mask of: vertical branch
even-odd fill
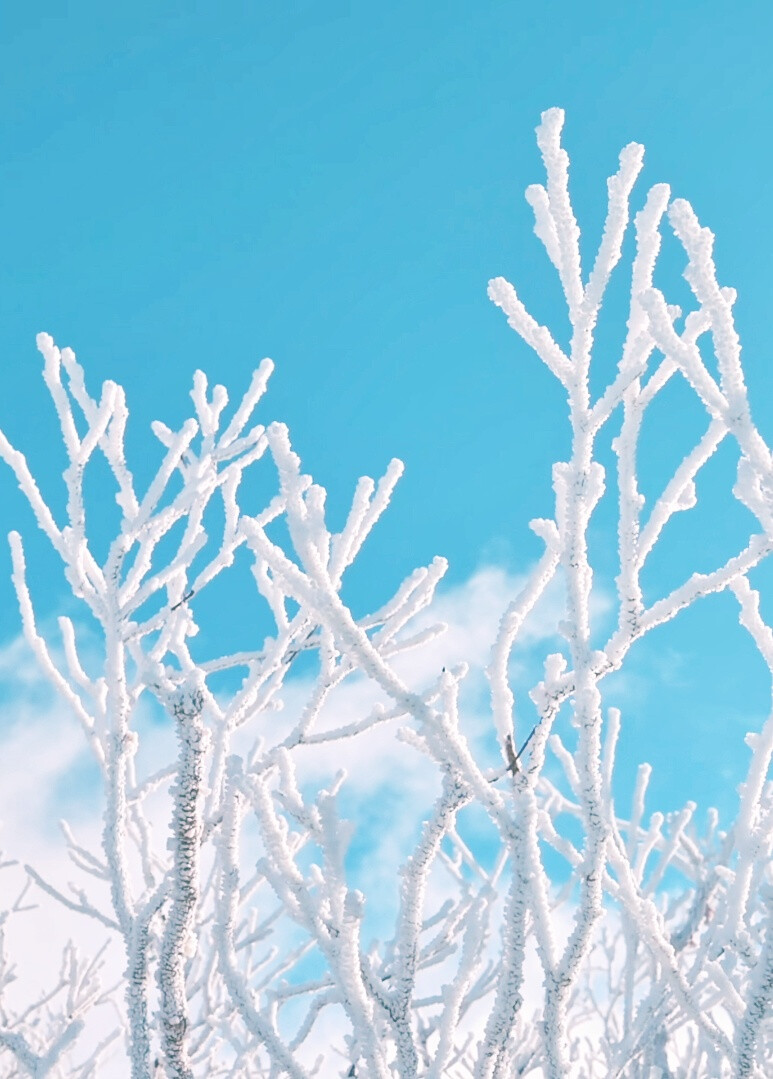
[[[578,310],[573,295],[567,292],[567,303],[572,314],[573,330],[571,357],[572,375],[568,390],[572,444],[571,462],[554,466],[554,484],[556,495],[556,518],[561,544],[561,562],[567,585],[567,615],[564,631],[574,672],[574,722],[578,729],[577,765],[580,776],[585,845],[580,873],[580,901],[573,931],[555,972],[546,979],[546,1045],[549,1076],[559,1078],[568,1069],[566,1014],[569,993],[588,949],[592,927],[601,913],[602,879],[606,834],[601,793],[601,702],[592,650],[589,606],[593,575],[588,555],[587,530],[591,515],[604,490],[603,468],[593,459],[594,437],[588,380],[595,312]]]
[[[447,774],[444,778],[443,792],[431,819],[425,823],[423,833],[417,848],[405,864],[402,874],[400,911],[395,941],[395,969],[394,984],[389,1003],[389,1012],[395,1024],[397,1043],[397,1066],[401,1079],[410,1079],[417,1071],[418,1057],[411,1031],[411,1009],[419,958],[419,940],[422,924],[423,909],[429,873],[442,841],[452,826],[455,817],[462,805],[469,800],[469,794],[458,778]],[[432,1073],[437,1072],[437,1064]]]
[[[114,612],[105,629],[106,662],[105,667],[107,733],[106,738],[105,801],[102,836],[103,848],[109,873],[112,904],[121,930],[127,957],[125,989],[129,1024],[129,1050],[132,1079],[148,1079],[150,1047],[148,1022],[147,951],[147,928],[138,924],[131,892],[128,858],[128,828],[129,814],[127,798],[129,755],[137,747],[129,726],[131,704],[127,687],[125,649]]]
[[[224,978],[231,1002],[250,1033],[267,1051],[271,1059],[293,1079],[308,1079],[307,1073],[292,1057],[287,1047],[280,1038],[274,1024],[258,1009],[246,980],[239,971],[234,941],[239,893],[239,833],[244,804],[239,788],[240,762],[235,758],[230,760],[223,799],[223,818],[218,840],[219,877],[215,905],[215,939],[220,969]]]
[[[744,1014],[736,1029],[734,1049],[735,1062],[735,1076],[739,1079],[749,1079],[753,1076],[763,1074],[757,1067],[760,1036],[764,1022],[769,1019],[773,1002],[773,915],[773,896],[769,886],[762,930],[762,946],[754,967],[746,998]]]
[[[178,771],[173,789],[171,898],[159,955],[158,979],[161,1001],[161,1040],[170,1079],[193,1079],[186,1043],[188,1020],[185,987],[185,963],[197,950],[193,932],[200,886],[199,873],[201,830],[203,754],[206,746],[206,732],[202,718],[203,697],[200,689],[181,689],[170,705],[175,720],[179,745]]]

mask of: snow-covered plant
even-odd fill
[[[629,227],[629,199],[642,163],[642,147],[629,145],[610,181],[604,232],[590,274],[583,273],[558,109],[548,111],[537,131],[548,183],[528,189],[538,235],[558,273],[572,330],[568,349],[532,317],[506,280],[492,280],[489,294],[566,392],[572,454],[553,468],[554,509],[531,525],[545,553],[503,613],[486,672],[499,760],[487,754],[485,732],[464,695],[467,664],[419,676],[403,654],[422,651],[441,629],[425,617],[446,566],[442,559],[414,572],[372,615],[353,612],[342,597],[343,578],[387,504],[402,467],[394,461],[381,481],[360,480],[340,531],[328,523],[324,490],[305,475],[283,424],[250,425],[272,367],[266,360],[228,420],[226,389],[194,376],[194,415],[176,431],[155,423],[162,458],[154,478],[140,493],[124,453],[127,411],[123,390],[109,381],[93,399],[74,355],[42,334],[39,343],[68,458],[66,524],[59,524],[20,453],[0,434],[0,447],[85,612],[82,622],[61,617],[55,646],[36,625],[20,536],[11,533],[14,579],[26,636],[42,668],[76,715],[101,774],[104,811],[100,850],[89,849],[65,828],[71,858],[92,883],[66,891],[29,867],[35,886],[123,945],[121,989],[114,1001],[126,1057],[103,1061],[112,1029],[89,1041],[80,1016],[105,998],[94,964],[74,955],[51,999],[68,984],[72,1001],[33,1034],[0,1009],[0,1053],[19,1074],[56,1075],[357,1077],[371,1079],[631,1076],[762,1077],[773,1056],[773,797],[769,780],[773,719],[747,740],[752,755],[734,823],[722,829],[715,814],[699,828],[694,804],[671,816],[644,813],[649,768],[643,764],[630,809],[615,806],[615,749],[622,717],[604,680],[622,667],[634,643],[710,593],[728,591],[773,680],[773,639],[747,575],[773,550],[773,461],[750,416],[732,313],[733,291],[717,285],[711,235],[663,184],[653,187],[636,217],[627,331],[611,381],[601,392],[590,392],[596,322]],[[696,477],[725,440],[738,450],[735,496],[755,522],[749,539],[721,565],[691,576],[666,595],[648,595],[641,574],[670,519],[696,505]],[[363,818],[346,761],[374,770],[389,738],[407,760],[421,760],[426,791],[435,792],[402,865],[396,909],[367,921],[378,895],[362,894],[363,872],[351,850],[355,841],[377,859],[396,810],[374,792]],[[685,380],[706,412],[706,430],[646,512],[638,481],[644,414],[671,379]],[[249,562],[256,601],[271,614],[268,634],[257,616],[247,650],[203,655],[196,638],[206,595]],[[597,508],[614,501],[619,555],[616,625],[595,616],[589,530]],[[517,703],[512,661],[528,632],[528,619],[559,587],[565,599],[529,699]],[[685,253],[693,307],[685,318],[652,284],[665,216]],[[99,556],[83,479],[97,456],[109,466],[120,518],[104,557]],[[258,468],[275,474],[274,496],[256,509],[242,480]],[[602,461],[601,434],[613,428],[617,475],[611,485]],[[486,844],[476,848],[467,819],[488,821]]]
[[[747,576],[773,549],[773,460],[751,418],[732,313],[735,291],[719,286],[712,257],[713,237],[683,199],[671,201],[667,185],[655,185],[634,220],[635,252],[627,332],[613,380],[594,400],[589,389],[595,327],[610,277],[620,257],[629,215],[629,197],[642,163],[643,149],[634,143],[621,151],[619,172],[608,181],[608,208],[602,239],[590,275],[582,277],[578,228],[568,193],[568,158],[559,141],[564,114],[550,109],[543,117],[537,135],[548,184],[527,189],[538,235],[558,273],[571,323],[571,344],[567,352],[526,311],[512,286],[499,277],[490,283],[490,295],[566,391],[572,438],[572,459],[554,465],[555,518],[536,589],[560,566],[566,582],[567,608],[559,628],[567,649],[546,659],[544,679],[531,694],[539,717],[528,760],[514,778],[519,851],[512,859],[525,868],[518,890],[518,922],[525,927],[528,909],[544,975],[544,1071],[555,1077],[569,1072],[571,1031],[578,1028],[570,1003],[588,1006],[577,989],[599,922],[618,912],[624,943],[621,1009],[610,1011],[600,1044],[582,1064],[589,1075],[598,1057],[603,1074],[649,1074],[647,1069],[679,1067],[684,1075],[762,1075],[764,1058],[770,1062],[773,919],[770,864],[773,812],[768,776],[773,745],[773,718],[758,735],[747,736],[753,754],[735,822],[725,835],[700,838],[691,827],[694,804],[667,822],[657,815],[643,828],[643,807],[648,771],[643,768],[628,824],[615,819],[611,782],[620,716],[613,708],[603,720],[603,678],[621,667],[633,643],[706,595],[730,588],[738,599],[741,620],[771,671],[771,631],[763,622]],[[646,596],[641,572],[671,517],[696,505],[695,478],[725,438],[734,441],[739,461],[733,494],[752,514],[753,530],[744,546],[712,571],[694,574],[665,596]],[[706,412],[707,431],[678,467],[647,514],[637,481],[643,415],[672,377],[685,380]],[[595,455],[600,431],[613,420],[620,424],[616,438],[619,558],[617,627],[605,641],[594,632],[590,611],[593,571],[588,552],[588,522],[605,492],[605,472]],[[544,806],[556,796],[542,773],[548,746],[561,765],[583,833],[582,844],[557,843],[573,870],[579,889],[573,927],[565,943],[556,947],[544,899],[550,890],[536,839],[549,839],[551,827]],[[695,305],[677,329],[682,314],[652,284],[665,214],[688,260],[685,275]],[[505,677],[518,614],[506,614],[491,666],[494,719],[507,753],[513,700]],[[677,865],[685,885],[665,913],[658,906],[658,889],[667,865]],[[577,746],[570,754],[553,727],[562,703],[568,700]],[[698,345],[707,340],[717,367],[713,374]]]
[[[6,998],[16,977],[15,965],[9,958],[6,946],[8,928],[13,919],[33,909],[26,897],[32,882],[28,879],[11,905],[0,914],[0,1045],[5,1049],[4,1072],[10,1079],[27,1076],[44,1076],[54,1074],[67,1049],[83,1032],[85,1016],[109,1000],[109,994],[102,991],[100,974],[102,963],[101,951],[87,962],[80,959],[75,948],[70,944],[64,950],[58,981],[43,994],[18,1008]],[[88,1059],[79,1067],[69,1068],[69,1074],[84,1079],[95,1077],[107,1051],[120,1032],[111,1028],[106,1037],[92,1047]],[[6,869],[15,863],[0,862],[0,869]]]

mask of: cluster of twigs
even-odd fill
[[[604,232],[591,273],[583,277],[559,110],[549,110],[537,131],[548,183],[528,189],[537,232],[561,281],[571,325],[571,346],[564,351],[501,277],[490,283],[491,297],[565,390],[572,438],[571,459],[554,465],[555,512],[532,524],[545,552],[502,618],[488,669],[492,722],[501,746],[502,766],[486,767],[466,733],[460,694],[467,668],[440,671],[428,687],[408,685],[395,658],[439,632],[418,622],[446,568],[442,559],[414,572],[373,616],[357,617],[341,598],[342,580],[388,502],[402,467],[393,461],[380,483],[361,479],[340,532],[327,524],[324,490],[303,473],[283,425],[250,425],[272,367],[265,360],[227,424],[227,393],[197,372],[192,395],[196,414],[177,431],[153,425],[164,454],[156,476],[141,495],[125,460],[126,403],[121,387],[105,382],[99,401],[91,397],[74,354],[43,335],[38,340],[68,455],[66,525],[59,526],[20,453],[0,434],[0,450],[62,563],[69,586],[100,629],[98,671],[75,623],[60,617],[60,644],[53,648],[37,629],[19,534],[10,533],[15,583],[26,637],[42,669],[75,713],[102,775],[105,814],[98,853],[67,836],[72,859],[92,884],[66,892],[30,868],[36,885],[122,943],[124,973],[118,1023],[132,1077],[349,1075],[376,1079],[610,1076],[761,1077],[771,1057],[773,974],[771,719],[748,741],[752,758],[733,825],[698,831],[692,804],[673,816],[645,815],[646,765],[624,820],[614,806],[613,773],[620,712],[603,704],[604,680],[624,664],[632,644],[710,593],[728,590],[737,598],[741,622],[773,676],[773,638],[747,576],[773,549],[773,467],[770,451],[751,420],[732,315],[733,292],[717,284],[709,233],[664,185],[654,186],[634,221],[635,251],[626,337],[613,380],[594,401],[589,388],[595,325],[629,225],[629,199],[644,157],[641,146],[627,146],[612,177]],[[440,794],[404,867],[393,931],[367,947],[361,934],[367,899],[353,886],[340,804],[346,773],[313,786],[297,770],[317,747],[368,739],[388,724],[435,769]],[[114,1033],[89,1041],[83,1020],[109,993],[99,988],[98,958],[85,964],[69,950],[59,984],[23,1015],[8,1013],[1,994],[12,973],[0,963],[0,1056],[15,1075],[104,1075]],[[725,439],[738,447],[737,497],[756,522],[747,544],[710,572],[695,573],[667,595],[645,600],[641,572],[673,515],[693,508],[698,474]],[[642,417],[671,378],[686,381],[705,410],[707,427],[647,514],[637,483]],[[249,559],[257,591],[272,614],[274,631],[247,651],[203,659],[193,650],[198,599],[243,556]],[[619,554],[617,626],[605,641],[593,623],[589,523],[607,488],[597,451],[599,433],[615,423]],[[567,601],[540,679],[517,711],[510,668],[526,622],[554,580],[561,580]],[[108,463],[121,518],[105,560],[99,561],[89,537],[83,475],[96,454]],[[665,215],[684,250],[695,307],[684,319],[652,284]],[[175,727],[178,749],[155,769],[139,767],[147,701]],[[278,492],[258,514],[240,508],[243,476],[269,458],[278,478]],[[457,822],[470,806],[484,812],[497,839],[491,865],[462,840]],[[342,686],[368,681],[378,702],[371,712],[337,715]],[[277,713],[279,694],[290,685],[303,705]],[[557,852],[565,866],[564,888],[548,869]],[[716,375],[702,358],[701,339],[714,347]],[[683,883],[664,888],[667,870]]]

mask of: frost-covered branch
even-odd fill
[[[652,187],[637,214],[630,211],[644,150],[631,143],[608,182],[606,218],[589,274],[570,192],[561,110],[545,112],[537,134],[547,182],[527,189],[537,234],[559,278],[569,337],[540,323],[504,277],[491,281],[490,296],[565,393],[570,453],[552,467],[553,502],[533,525],[542,553],[502,609],[487,668],[489,707],[471,704],[469,665],[406,664],[443,630],[430,611],[447,566],[442,557],[414,570],[370,612],[356,611],[345,598],[345,577],[386,509],[403,467],[393,460],[380,480],[359,479],[341,523],[328,510],[325,489],[305,472],[285,425],[252,423],[273,366],[264,360],[228,419],[226,390],[195,373],[191,415],[177,428],[152,424],[160,449],[155,475],[140,489],[126,459],[126,396],[112,381],[93,398],[74,354],[41,334],[44,374],[66,451],[64,515],[55,514],[20,452],[0,432],[0,451],[57,557],[83,617],[61,617],[52,633],[18,532],[10,533],[13,575],[25,637],[41,669],[76,718],[102,778],[103,817],[96,848],[63,825],[68,855],[85,882],[66,886],[29,867],[37,891],[121,943],[123,1000],[110,998],[123,1022],[127,1075],[305,1078],[336,1074],[373,1079],[484,1079],[682,1075],[699,1079],[762,1076],[771,1048],[773,719],[746,739],[752,753],[735,820],[721,828],[715,813],[701,831],[697,806],[647,815],[648,766],[641,765],[628,812],[619,813],[615,761],[624,711],[607,677],[629,663],[634,644],[718,592],[733,594],[749,637],[773,678],[773,638],[749,578],[773,549],[773,458],[751,415],[732,312],[735,294],[718,284],[711,236],[663,183]],[[111,997],[96,990],[97,959],[69,970],[38,1008],[80,985],[63,1013],[48,1012],[45,1024],[0,1008],[0,1048],[19,1075],[96,1074],[110,1041],[76,1058],[89,1012]],[[707,467],[720,448],[738,456],[734,496],[749,527],[740,544],[709,563],[700,550],[692,567],[659,592],[648,574],[678,515],[692,514]],[[640,465],[648,451],[649,410],[677,379],[689,389],[704,420],[702,432],[647,506]],[[595,330],[632,233],[627,323],[612,371],[599,360]],[[684,316],[653,283],[666,221],[686,258],[693,308]],[[243,640],[223,646],[219,629],[197,637],[208,597],[238,588]],[[414,829],[394,827],[401,770],[419,776]],[[113,484],[114,521],[85,479],[100,456]],[[245,477],[258,467],[268,474],[273,491],[258,507]],[[536,664],[530,626],[555,614]],[[392,898],[379,861],[387,850],[399,869]],[[590,536],[602,520],[612,540],[599,560]],[[604,575],[616,549],[615,579]]]

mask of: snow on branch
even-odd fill
[[[0,948],[0,1059],[7,1075],[97,1076],[112,1052],[130,1079],[234,1076],[301,1079],[337,1075],[374,1079],[565,1079],[678,1075],[698,1079],[763,1076],[772,1045],[773,719],[746,737],[751,759],[734,820],[724,826],[691,803],[672,813],[646,811],[650,766],[642,765],[624,812],[615,767],[626,712],[608,676],[628,663],[633,644],[717,592],[731,595],[763,671],[773,678],[773,637],[749,578],[773,548],[772,457],[752,418],[732,311],[735,293],[718,284],[710,232],[660,183],[631,211],[644,150],[631,143],[607,184],[605,221],[589,275],[584,274],[560,109],[550,109],[536,132],[547,180],[527,190],[537,233],[558,276],[572,333],[565,350],[502,276],[491,281],[488,294],[565,392],[569,458],[553,463],[551,509],[531,524],[542,553],[502,606],[486,672],[438,662],[427,646],[445,627],[431,616],[446,560],[416,568],[368,613],[346,601],[345,578],[385,510],[404,467],[394,459],[379,480],[360,478],[342,520],[333,521],[324,487],[305,472],[284,424],[255,421],[273,365],[264,360],[232,411],[225,388],[195,372],[189,417],[175,429],[156,420],[156,473],[140,488],[126,458],[128,411],[123,388],[109,381],[94,395],[73,352],[40,335],[45,381],[62,434],[66,509],[55,515],[22,454],[0,431],[0,449],[82,610],[50,624],[18,531],[10,534],[13,577],[25,638],[41,670],[79,724],[101,776],[102,819],[94,846],[64,821],[64,843],[82,883],[64,884],[29,866],[29,886],[121,949],[119,986],[101,990],[102,952],[84,960],[69,948],[59,983],[21,1014],[7,1002],[13,964]],[[668,543],[674,516],[694,513],[706,469],[721,446],[738,455],[734,497],[752,524],[741,543],[658,590],[646,570]],[[689,388],[707,424],[647,505],[640,465],[648,451],[649,411],[677,380]],[[612,372],[597,359],[596,328],[614,273],[631,280],[624,332]],[[653,284],[666,221],[683,253],[694,307],[684,315]],[[110,518],[86,481],[101,456],[118,514],[106,548],[95,541]],[[214,608],[238,595],[243,640],[225,645]],[[260,469],[273,491],[258,507],[246,478]],[[118,1022],[95,1039],[88,1023],[109,1004]],[[27,913],[21,899],[0,913],[1,930]],[[604,521],[607,559],[599,559],[590,534]],[[488,677],[488,706],[475,691],[475,678]],[[551,620],[549,630],[530,636],[534,619]],[[604,575],[616,551],[615,581]],[[624,269],[629,232],[633,263]]]

